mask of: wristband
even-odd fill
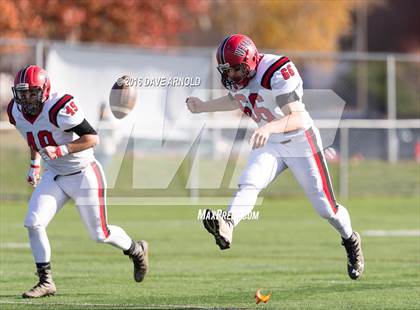
[[[56,151],[57,157],[61,157],[66,155],[69,154],[68,147],[64,144],[65,145],[61,145],[57,147]]]
[[[31,164],[30,165],[31,168],[40,168],[40,158],[35,159],[31,160]]]

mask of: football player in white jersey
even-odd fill
[[[187,98],[187,107],[193,113],[228,111],[240,109],[257,123],[258,127],[251,136],[250,142],[253,149],[239,181],[239,189],[234,196],[228,208],[228,217],[223,217],[207,209],[203,223],[207,231],[213,235],[218,246],[223,250],[231,247],[233,228],[254,208],[259,192],[271,183],[285,168],[290,168],[295,177],[304,190],[308,198],[320,216],[326,219],[340,234],[347,253],[348,273],[351,279],[358,279],[364,271],[364,263],[360,235],[352,230],[349,214],[345,207],[336,202],[319,133],[305,107],[302,101],[303,91],[303,82],[294,64],[285,56],[266,54],[260,54],[252,40],[245,35],[235,34],[226,37],[219,46],[217,52],[218,69],[221,74],[222,84],[230,91],[226,96],[204,102],[195,96]]]
[[[95,160],[93,148],[98,142],[98,137],[96,132],[87,121],[81,108],[69,94],[61,95],[50,93],[50,82],[46,70],[34,65],[30,65],[20,70],[16,75],[12,89],[14,98],[10,102],[7,110],[10,123],[13,124],[27,142],[30,149],[31,162],[26,180],[35,188],[30,199],[27,215],[24,224],[28,230],[31,249],[36,265],[39,282],[31,289],[23,293],[23,298],[36,298],[55,294],[56,290],[51,271],[51,250],[45,227],[70,198],[75,202],[81,218],[88,231],[91,238],[97,242],[110,244],[120,249],[134,262],[134,280],[141,283],[148,269],[148,244],[144,241],[134,242],[121,227],[107,224],[106,199],[106,180],[100,163]],[[44,161],[45,170],[41,178],[40,169],[41,157]]]

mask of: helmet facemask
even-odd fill
[[[11,88],[16,102],[20,108],[23,113],[30,116],[35,116],[41,111],[43,103],[43,97],[44,89],[38,86],[30,86],[26,83],[20,83],[15,86]]]
[[[222,77],[222,84],[228,89],[234,91],[239,90],[243,88],[248,84],[250,76],[250,69],[247,63],[241,63],[232,67],[229,63],[224,63],[226,64],[221,64],[216,67],[220,73]],[[234,73],[235,72],[240,72],[240,75],[233,78],[229,77],[229,73],[232,69]]]

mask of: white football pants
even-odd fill
[[[252,150],[249,157],[247,165],[239,180],[239,189],[233,198],[228,209],[231,215],[235,226],[254,208],[259,192],[266,187],[286,168],[290,168],[295,177],[319,215],[327,220],[340,234],[344,238],[350,238],[352,231],[350,217],[346,209],[336,202],[324,154],[319,131],[315,126],[305,131],[301,130],[288,136],[291,138],[282,143],[267,143],[264,147]]]
[[[106,197],[106,180],[104,176],[102,168],[99,162],[95,161],[79,173],[66,176],[55,175],[48,170],[44,173],[40,182],[34,191],[29,202],[29,206],[24,225],[28,229],[31,248],[36,263],[50,262],[51,250],[46,231],[46,228],[54,216],[64,205],[70,199],[74,200],[82,220],[89,233],[90,237],[94,240],[101,243],[108,243],[123,250],[129,249],[131,245],[131,239],[122,228],[107,224]]]

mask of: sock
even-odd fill
[[[332,218],[328,219],[329,223],[338,231],[343,239],[348,239],[352,236],[353,232],[351,224],[350,216],[347,210],[344,206],[340,205],[338,205],[338,210],[337,212]]]
[[[354,242],[356,240],[357,240],[354,236],[354,231],[349,238],[344,238],[342,237],[343,240],[347,241],[352,240]]]
[[[32,227],[28,229],[29,239],[32,252],[35,262],[50,262],[51,258],[51,250],[50,245],[46,231],[45,227]]]
[[[228,212],[231,214],[231,218],[234,225],[235,226],[248,214],[251,212],[255,205],[260,190],[254,187],[255,186],[246,185],[245,186],[241,186],[234,196],[228,208]]]
[[[51,270],[51,266],[50,262],[45,262],[43,263],[36,263],[37,270],[38,269]]]
[[[136,246],[136,244],[134,240],[132,240],[131,243],[131,245],[129,249],[125,250],[123,250],[123,252],[125,255],[129,255],[129,254],[133,253],[134,250]]]

